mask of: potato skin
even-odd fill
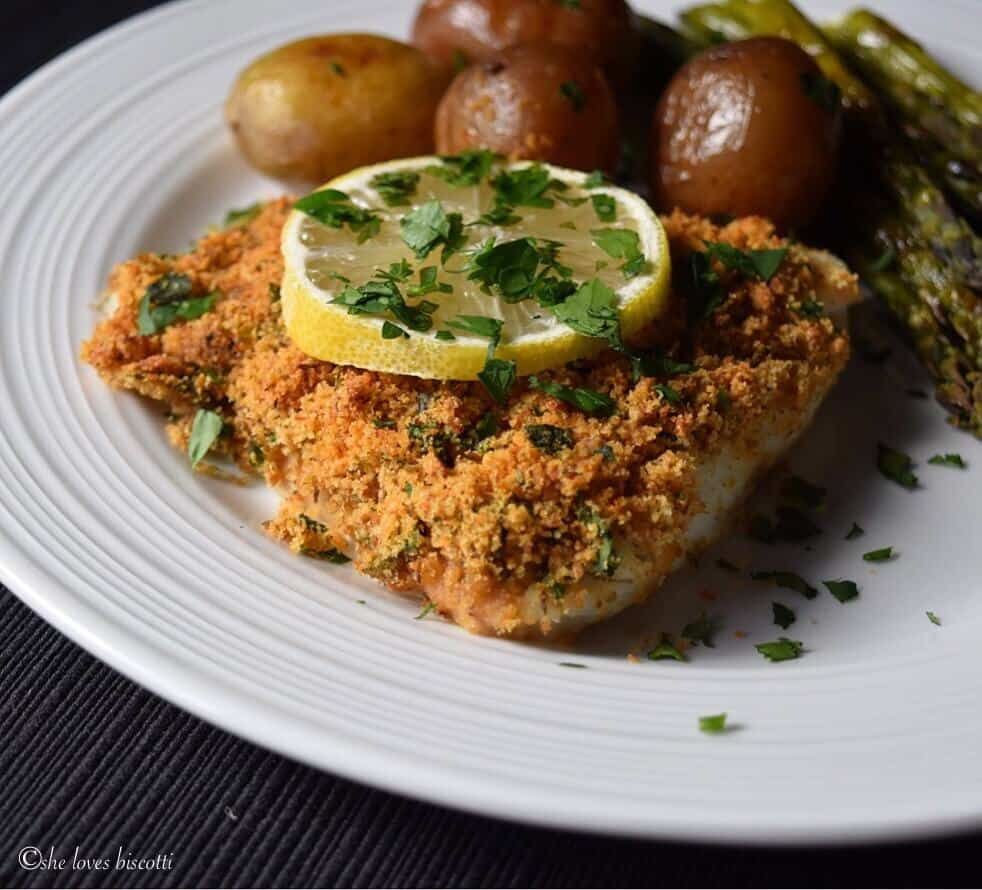
[[[666,210],[678,207],[687,212],[703,215],[765,215],[784,231],[806,225],[817,213],[835,177],[841,130],[841,114],[838,107],[828,108],[810,94],[807,84],[822,76],[815,62],[795,44],[781,38],[755,38],[715,47],[689,61],[675,76],[660,99],[655,115],[651,143],[651,186],[659,207]]]
[[[618,157],[618,113],[613,95],[601,70],[578,51],[555,44],[538,43],[508,48],[485,63],[471,66],[458,75],[440,103],[436,119],[436,143],[439,154],[454,154],[469,148],[489,148],[511,159],[540,160],[581,170],[613,169]]]
[[[549,42],[577,48],[604,69],[613,82],[624,85],[633,72],[639,47],[636,19],[625,0],[579,0],[579,6],[566,4],[558,0],[424,0],[418,12],[413,29],[413,43],[431,57],[446,65],[459,65],[461,58],[468,64],[489,61],[501,51],[521,43]]]
[[[246,158],[263,173],[285,180],[319,184],[356,167],[390,159],[431,153],[433,146],[433,122],[437,104],[450,77],[416,48],[379,36],[363,34],[337,34],[313,37],[287,44],[254,61],[238,78],[225,105],[225,118]]]

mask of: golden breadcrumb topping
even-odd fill
[[[716,240],[744,249],[785,246],[767,221],[753,217],[721,226],[676,212],[665,218],[676,281],[669,311],[637,339],[694,369],[667,377],[633,379],[629,360],[613,351],[539,376],[571,386],[589,388],[613,397],[618,409],[609,417],[590,416],[519,381],[506,405],[499,409],[478,382],[440,382],[366,371],[310,359],[289,342],[281,323],[277,289],[283,271],[278,237],[291,203],[285,198],[268,204],[249,225],[205,235],[190,253],[173,257],[147,254],[120,264],[112,273],[108,289],[119,304],[83,347],[82,355],[109,384],[166,402],[173,416],[168,432],[177,447],[186,447],[192,417],[201,406],[219,412],[227,425],[216,449],[286,493],[280,514],[267,525],[269,532],[308,556],[347,552],[358,569],[401,591],[421,591],[454,584],[475,603],[485,596],[518,597],[533,583],[557,594],[616,562],[611,540],[629,540],[637,547],[678,530],[698,508],[693,489],[696,465],[742,428],[778,410],[801,411],[829,386],[847,360],[848,342],[827,317],[816,316],[813,301],[831,273],[838,291],[855,290],[854,277],[813,264],[806,249],[793,245],[771,281],[749,280],[716,264],[727,295],[719,309],[698,325],[687,324],[686,287],[689,254]],[[169,271],[189,275],[195,293],[219,293],[214,310],[146,337],[137,333],[138,306],[147,286]],[[511,632],[518,617],[495,629]]]

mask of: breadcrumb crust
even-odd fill
[[[694,482],[696,467],[729,440],[778,411],[805,414],[831,385],[848,358],[848,339],[827,319],[802,311],[820,292],[853,293],[857,282],[848,271],[815,262],[807,249],[792,244],[785,262],[770,282],[747,281],[720,268],[728,298],[708,320],[692,329],[686,325],[683,281],[689,254],[711,239],[745,249],[783,246],[766,220],[748,217],[722,226],[677,212],[663,218],[670,241],[676,280],[669,312],[638,339],[696,367],[691,373],[634,382],[628,361],[612,352],[539,376],[612,395],[619,408],[611,418],[590,417],[520,381],[505,407],[498,409],[479,383],[430,381],[366,371],[310,359],[289,342],[281,322],[277,290],[283,271],[278,238],[291,202],[284,198],[269,203],[249,225],[205,235],[191,252],[176,257],[146,254],[116,266],[108,282],[118,306],[82,347],[82,356],[110,385],[165,402],[172,414],[167,433],[176,447],[185,448],[192,418],[200,406],[221,413],[227,428],[215,449],[286,493],[279,515],[266,525],[268,532],[308,556],[339,548],[353,557],[357,569],[402,592],[428,592],[442,610],[469,629],[515,635],[530,631],[520,605],[530,586],[559,604],[598,570],[598,552],[612,539],[643,553],[647,543],[677,536],[700,508]],[[197,293],[220,292],[214,311],[147,337],[137,333],[138,304],[147,286],[167,271],[188,274]],[[567,430],[573,445],[551,454],[533,444],[526,427],[545,423]],[[481,440],[477,424],[490,411],[499,431]],[[657,386],[667,382],[682,398],[670,403]]]

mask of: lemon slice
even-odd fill
[[[550,304],[583,287],[606,296],[608,311],[626,338],[656,317],[665,306],[670,283],[670,261],[666,235],[655,213],[637,194],[598,182],[584,173],[540,164],[507,164],[483,152],[452,159],[429,157],[405,159],[359,169],[337,178],[300,202],[286,222],[281,239],[285,270],[281,293],[284,319],[289,335],[299,348],[315,358],[365,369],[439,379],[474,380],[485,366],[492,340],[496,358],[514,362],[518,375],[527,375],[595,353],[605,345],[604,335],[570,309]],[[581,308],[588,295],[580,291],[574,301]],[[487,320],[499,333],[491,337]]]

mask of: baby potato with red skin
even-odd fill
[[[717,46],[692,59],[677,72],[660,99],[653,122],[650,168],[652,190],[660,210],[678,208],[695,215],[767,216],[784,232],[804,226],[816,216],[835,177],[841,132],[841,113],[837,98],[812,58],[793,42],[777,37],[761,37]]]
[[[613,94],[601,70],[577,50],[554,44],[539,43],[508,48],[482,64],[474,65],[457,75],[437,109],[435,134],[438,153],[452,155],[471,148],[488,148],[511,159],[539,160],[580,170],[612,170],[618,159],[618,112]]]
[[[521,43],[550,42],[575,48],[604,69],[614,82],[623,84],[633,71],[639,46],[635,17],[625,0],[480,0],[425,0],[420,7],[413,28],[413,42],[428,55],[444,64],[457,66],[488,61],[501,51]]]

